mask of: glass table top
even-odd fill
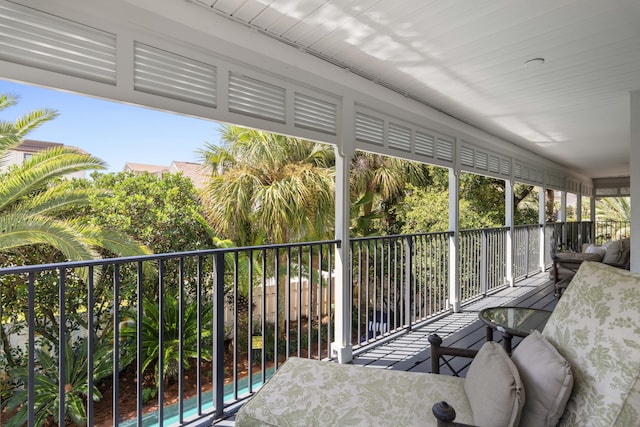
[[[525,336],[529,334],[531,330],[536,329],[540,331],[543,329],[551,313],[550,311],[519,307],[495,307],[482,310],[479,314],[479,317],[483,322],[501,332],[507,332],[517,336]]]

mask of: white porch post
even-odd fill
[[[349,186],[350,168],[350,163],[355,151],[353,143],[353,104],[345,103],[343,115],[343,130],[342,144],[335,147],[336,162],[335,205],[335,239],[342,241],[340,246],[335,252],[335,294],[334,298],[335,316],[335,340],[331,345],[333,357],[337,359],[338,363],[349,363],[353,360],[351,338],[352,311],[350,269],[350,190]]]
[[[566,222],[567,218],[567,192],[563,190],[560,193],[561,198],[560,203],[560,214],[558,219],[562,222]]]
[[[505,180],[505,226],[507,227],[506,240],[506,279],[511,287],[514,285],[513,265],[513,255],[514,247],[513,242],[514,228],[514,215],[513,192],[513,181],[509,179],[510,180]]]
[[[590,241],[591,243],[595,243],[595,239],[596,217],[596,203],[595,190],[592,190],[591,196],[590,199],[590,218],[593,224],[592,231],[590,237]]]
[[[631,198],[631,235],[636,237],[631,239],[631,253],[635,255],[631,257],[631,271],[640,272],[640,259],[638,256],[640,253],[640,89],[630,93],[630,176]]]
[[[567,193],[564,189],[560,193],[560,206],[559,219],[562,224],[562,235],[558,237],[564,246],[567,242],[567,228],[566,224],[567,220]],[[568,249],[565,245],[564,250]]]
[[[578,223],[578,243],[577,250],[579,251],[585,241],[585,238],[582,233],[584,229],[582,225],[582,188],[581,190],[582,185],[580,185],[580,189],[576,195],[576,219]]]
[[[576,214],[577,220],[578,222],[582,222],[582,190],[581,190],[577,193],[576,198]]]
[[[458,283],[458,257],[459,211],[459,172],[451,168],[449,171],[449,177],[448,181],[449,187],[449,230],[452,234],[449,239],[449,298],[450,306],[454,312],[460,312],[460,299]]]
[[[545,236],[546,232],[546,190],[545,186],[540,187],[539,200],[539,224],[541,224],[540,231],[540,251],[539,264],[541,271],[545,271],[546,265],[545,259],[546,249],[546,240]]]

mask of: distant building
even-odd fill
[[[170,166],[164,166],[134,163],[126,162],[122,172],[132,172],[137,174],[147,172],[154,175],[161,176],[165,173],[181,173],[192,181],[196,189],[203,189],[206,185],[208,179],[211,175],[211,166],[188,162],[173,161]]]
[[[64,146],[64,144],[60,143],[32,140],[24,140],[21,144],[14,149],[9,151],[0,166],[0,171],[4,171],[14,165],[20,165],[33,156],[44,150]],[[78,171],[67,175],[69,178],[85,178],[86,176],[85,171]],[[80,153],[85,154],[89,154],[86,152],[76,147],[66,146],[66,147],[74,149]]]
[[[181,173],[192,181],[196,189],[201,189],[205,188],[208,180],[212,173],[212,169],[210,165],[204,165],[196,163],[173,161],[169,169],[170,173]]]
[[[169,173],[169,168],[165,166],[152,165],[146,164],[133,163],[127,162],[123,168],[123,172],[132,172],[135,174],[141,174],[147,172],[153,175],[160,177],[165,173]]]

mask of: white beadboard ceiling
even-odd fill
[[[429,0],[193,0],[214,13],[254,28],[258,33],[298,47],[309,54],[339,65],[491,133],[595,178],[628,175],[630,135],[629,92],[640,89],[640,0],[517,1],[509,0]],[[544,58],[543,65],[524,65],[531,58]]]

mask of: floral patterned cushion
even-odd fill
[[[283,364],[275,375],[237,413],[235,421],[237,426],[334,426],[338,425],[361,426],[395,425],[400,426],[436,426],[436,420],[432,413],[432,404],[445,400],[454,406],[457,414],[456,422],[472,423],[471,410],[464,391],[464,379],[450,376],[386,370],[296,358],[290,358]]]
[[[543,334],[569,362],[574,375],[574,388],[559,425],[564,426],[621,426],[640,425],[640,275],[608,266],[602,263],[584,262],[558,303],[544,329]]]

